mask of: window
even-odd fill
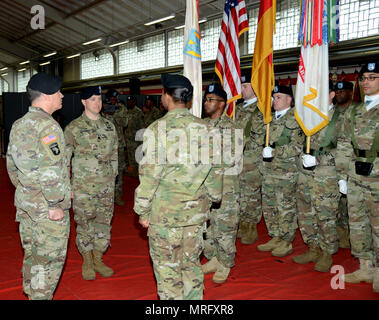
[[[178,29],[180,30],[176,30],[168,32],[168,66],[182,65],[183,63],[183,57],[184,35],[184,29]]]
[[[340,41],[376,35],[379,33],[379,0],[340,0]]]
[[[99,77],[104,76],[109,76],[114,74],[114,62],[112,54],[108,50],[102,49],[104,50],[96,50],[92,52],[81,55],[81,79],[86,79]]]
[[[1,96],[3,92],[8,92],[9,90],[9,86],[7,81],[5,81],[5,79],[1,77],[0,78],[0,94]]]
[[[222,18],[218,18],[220,19],[216,19],[203,23],[201,29],[201,42],[200,46],[201,46],[202,61],[215,60],[217,56],[218,43],[220,35]]]
[[[121,46],[120,45],[119,52],[119,73],[126,73],[138,71],[165,67],[165,34],[163,33],[158,35],[143,39],[134,41]]]
[[[31,77],[31,71],[29,68],[24,71],[18,72],[17,73],[17,92],[26,92],[26,87]]]

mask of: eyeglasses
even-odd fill
[[[206,102],[213,103],[211,102],[215,101],[223,102],[225,100],[213,98],[206,98],[205,97],[204,102]]]
[[[362,82],[366,80],[369,81],[373,81],[377,78],[379,78],[379,77],[371,76],[365,77],[361,76],[363,77],[359,77],[358,79],[361,83]]]

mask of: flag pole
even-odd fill
[[[308,136],[307,137],[307,141],[306,139],[307,144],[306,149],[306,153],[309,154],[310,152],[310,138],[312,137]]]
[[[267,123],[266,128],[266,137],[265,146],[267,147],[269,144],[269,135],[270,123],[271,122]]]
[[[236,100],[234,100],[233,103],[233,121],[235,121],[236,106]]]

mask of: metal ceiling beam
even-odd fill
[[[0,37],[0,47],[1,49],[9,54],[14,56],[20,59],[28,59],[32,56],[36,54],[37,51],[34,50],[28,47],[22,46],[19,45],[11,42],[7,39],[1,36]]]
[[[82,30],[88,31],[88,39],[89,39],[101,36],[102,34],[101,30],[95,28],[85,23],[79,21],[73,17],[67,18],[67,15],[44,2],[42,6],[44,7],[46,16],[54,22],[64,26],[78,33],[82,34]],[[27,8],[31,9],[36,3],[34,0],[13,0]],[[24,39],[36,33],[33,31],[22,38]],[[46,28],[39,31],[40,32],[47,29]],[[16,39],[15,42],[19,41],[19,39]]]

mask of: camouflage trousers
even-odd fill
[[[355,174],[349,174],[348,183],[348,191],[347,196],[349,220],[350,233],[351,251],[353,255],[359,258],[373,261],[378,268],[379,264],[379,182],[378,176],[372,178],[359,176]]]
[[[296,232],[297,226],[296,195],[296,188],[298,177],[298,172],[293,172],[289,171],[285,174],[281,175],[276,175],[268,169],[263,169],[262,192],[262,206],[265,223],[270,237],[279,237],[284,240],[289,241],[293,241]]]
[[[78,249],[81,253],[93,250],[99,251],[104,253],[107,249],[110,243],[111,233],[111,221],[113,216],[114,204],[114,184],[107,186],[107,187],[97,194],[88,194],[81,191],[74,191],[73,208],[74,214],[74,218],[77,224],[76,231],[76,242]]]
[[[51,300],[60,278],[64,264],[66,259],[67,247],[70,229],[70,219],[68,209],[61,221],[52,221],[47,217],[34,221],[30,218],[28,214],[19,212],[19,229],[21,241],[24,252],[23,265],[22,269],[23,277],[23,290],[31,300]]]
[[[115,187],[115,196],[117,195],[121,198],[123,194],[123,173],[126,167],[126,165],[125,152],[124,147],[118,149],[118,174],[116,178]]]
[[[258,167],[258,163],[254,164],[244,162],[243,169],[240,175],[241,201],[240,199],[241,207],[241,221],[252,222],[258,224],[262,217],[262,177]]]
[[[136,160],[136,156],[135,154],[136,150],[140,144],[140,142],[129,139],[127,141],[127,149],[128,165],[134,168],[138,168],[138,164]]]
[[[162,226],[152,225],[150,224],[148,230],[150,254],[153,264],[154,272],[157,283],[158,294],[161,300],[202,300],[204,287],[203,282],[204,277],[201,266],[199,257],[203,249],[203,241],[204,225],[199,225],[170,228]]]
[[[336,228],[337,212],[340,195],[338,188],[336,171],[335,166],[317,166],[314,171],[307,171],[300,168],[297,193],[298,217],[298,221],[302,237],[306,244],[313,243],[329,254],[335,254],[338,250],[338,240]]]
[[[210,224],[206,232],[206,240],[204,244],[204,255],[209,260],[216,255],[217,260],[226,267],[230,268],[234,266],[235,264],[236,245],[235,245],[239,221],[239,198],[235,196],[228,200],[230,201],[225,201],[224,196],[223,198],[221,207],[218,209],[212,209],[210,215]]]
[[[341,195],[338,206],[337,213],[337,226],[342,227],[347,229],[349,228],[347,202],[347,197],[343,195]]]

